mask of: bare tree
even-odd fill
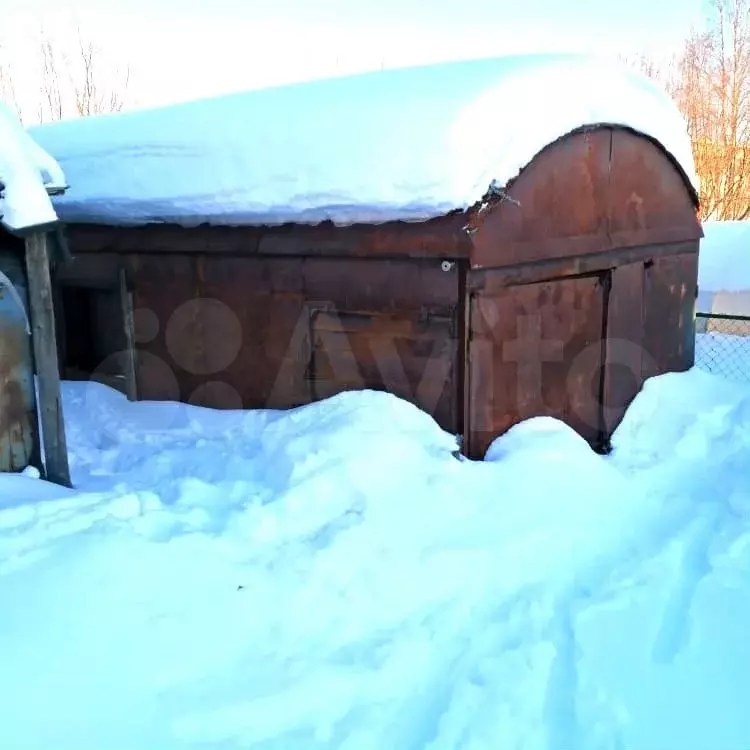
[[[41,91],[42,97],[39,103],[38,119],[41,123],[47,120],[60,120],[64,114],[62,90],[59,70],[60,66],[58,59],[59,57],[51,40],[47,39],[42,39],[40,46],[42,65],[42,84]]]
[[[650,77],[651,78],[668,86],[671,81],[671,65],[664,66],[658,63],[646,52],[642,52],[634,55],[618,55],[618,59],[620,63]]]
[[[692,144],[696,170],[700,180],[701,211],[704,218],[727,219],[744,219],[750,217],[750,0],[712,0],[705,30],[694,32],[686,39],[680,52],[669,65],[659,66],[646,55],[620,59],[626,64],[659,81],[675,100],[685,119]]]
[[[79,30],[75,49],[65,51],[57,40],[42,35],[40,50],[42,69],[41,98],[38,109],[38,121],[58,120],[68,116],[87,116],[122,111],[129,84],[129,68],[122,69],[108,65],[99,48],[90,40],[85,40]]]
[[[104,80],[104,71],[100,69],[100,61],[98,51],[91,41],[84,42],[79,33],[78,41],[77,70],[70,76],[75,96],[75,103],[77,111],[80,116],[87,116],[121,111],[124,105],[124,99],[129,83],[129,68],[125,69],[124,73],[118,70],[110,72],[113,79],[108,82]]]
[[[750,216],[750,0],[713,0],[711,20],[706,32],[692,34],[686,41],[678,61],[672,86],[672,92],[686,120],[692,142],[696,167],[701,183],[701,204],[704,218],[729,219],[743,219]]]

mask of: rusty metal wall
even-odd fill
[[[468,290],[468,384],[465,401],[468,451],[473,458],[483,456],[492,439],[523,419],[536,416],[552,416],[564,420],[596,448],[604,448],[646,379],[662,373],[687,370],[693,365],[695,333],[693,313],[696,295],[697,257],[695,242],[670,246],[641,248],[642,259],[633,262],[631,252],[618,264],[610,258],[601,259],[584,274],[573,274],[564,261],[555,269],[539,268],[510,273],[502,269],[471,273]]]
[[[476,457],[482,456],[494,438],[522,420],[538,416],[550,416],[562,419],[593,444],[597,441],[601,428],[595,380],[601,367],[608,277],[605,273],[508,287],[495,293],[475,293],[470,297],[469,348],[468,453]]]
[[[601,128],[588,132],[574,134],[544,149],[508,188],[505,196],[496,198],[490,210],[480,211],[471,219],[475,230],[472,240],[471,263],[473,268],[495,268],[585,256],[593,253],[701,239],[702,231],[693,197],[682,176],[662,150],[649,140],[624,130]]]
[[[650,360],[643,364],[643,378],[659,373],[686,370],[693,366],[695,357],[695,309],[697,294],[698,252],[687,252],[676,256],[658,257],[646,265],[643,281],[643,324],[644,348],[650,355]]]
[[[80,255],[60,283],[102,286],[114,285],[119,267],[124,265],[133,290],[133,314],[139,398],[151,400],[176,400],[218,408],[285,408],[308,403],[344,390],[368,388],[386,390],[419,405],[448,430],[459,431],[461,419],[459,356],[460,336],[459,265],[438,260],[277,257],[153,253]],[[89,347],[95,351],[101,343],[92,340]]]
[[[661,373],[688,369],[694,361],[693,308],[696,296],[698,245],[702,233],[692,193],[669,158],[651,141],[626,131],[603,127],[592,132],[575,134],[544,150],[495,203],[474,218],[468,293],[468,366],[465,408],[469,454],[481,458],[492,439],[520,420],[537,414],[560,417],[596,447],[604,448],[645,379]],[[526,360],[517,361],[525,346]]]
[[[177,400],[223,408],[281,408],[303,404],[348,388],[385,388],[416,403],[447,429],[464,433],[469,456],[481,458],[490,440],[521,419],[543,413],[564,419],[594,445],[604,445],[647,376],[692,365],[692,305],[697,276],[697,249],[702,232],[693,195],[680,172],[657,145],[628,131],[604,127],[567,136],[543,151],[503,193],[466,215],[454,214],[423,224],[348,227],[215,228],[144,227],[140,228],[72,227],[69,235],[76,262],[65,272],[70,283],[116,288],[118,268],[124,267],[133,289],[139,398]],[[539,367],[528,358],[533,337],[563,351]]]
[[[114,227],[95,225],[71,225],[67,229],[71,247],[77,255],[103,252],[120,254],[143,253],[159,255],[182,254],[283,257],[360,258],[371,260],[401,258],[426,259],[467,259],[471,243],[465,230],[466,218],[464,212],[454,212],[422,223],[393,221],[375,225],[336,226],[329,222],[313,226],[292,224],[276,227],[237,227],[203,226],[184,228],[173,225],[150,225],[142,227]]]
[[[27,322],[25,313],[9,290],[0,281],[0,471],[19,471],[34,461],[38,446],[38,434],[31,339],[26,330]],[[22,300],[27,304],[27,289],[22,258],[17,252],[0,248],[0,269],[11,281]]]

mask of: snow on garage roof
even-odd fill
[[[600,124],[622,125],[655,139],[671,154],[696,189],[697,183],[686,126],[673,101],[654,83],[638,73],[583,56],[547,55],[474,60],[376,72],[259,90],[154,109],[64,122],[37,127],[33,135],[61,162],[70,183],[69,192],[55,203],[64,221],[135,225],[152,222],[243,224],[317,223],[328,219],[339,224],[393,220],[421,221],[475,204],[494,182],[505,185],[544,147],[580,126]]]
[[[15,114],[6,106],[0,103],[0,182],[2,193],[0,200],[0,224],[10,232],[18,232],[55,223],[58,219],[48,194],[65,191],[65,176],[57,163],[37,144],[23,127]]]

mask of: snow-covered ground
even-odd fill
[[[0,476],[0,747],[18,750],[240,749],[435,750],[746,750],[750,744],[750,389],[695,370],[649,380],[616,434],[611,456],[596,456],[576,434],[552,419],[529,420],[495,442],[485,462],[457,460],[455,440],[415,407],[383,393],[346,394],[291,412],[214,412],[176,404],[132,404],[100,385],[66,384],[64,396],[76,492],[56,488],[30,476]]]

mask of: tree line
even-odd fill
[[[696,169],[700,182],[701,215],[703,219],[731,220],[750,218],[750,0],[711,0],[706,27],[690,34],[679,51],[667,65],[659,65],[646,55],[635,61],[640,70],[660,82],[676,102],[685,119],[692,146]]]
[[[32,56],[36,64],[32,70],[24,71],[25,76],[20,77],[5,49],[0,43],[0,99],[14,108],[25,124],[43,123],[76,116],[87,116],[122,111],[129,93],[130,71],[128,66],[112,65],[100,46],[84,36],[79,29],[74,40],[64,43],[40,31]],[[32,105],[23,94],[31,86],[36,94]]]

